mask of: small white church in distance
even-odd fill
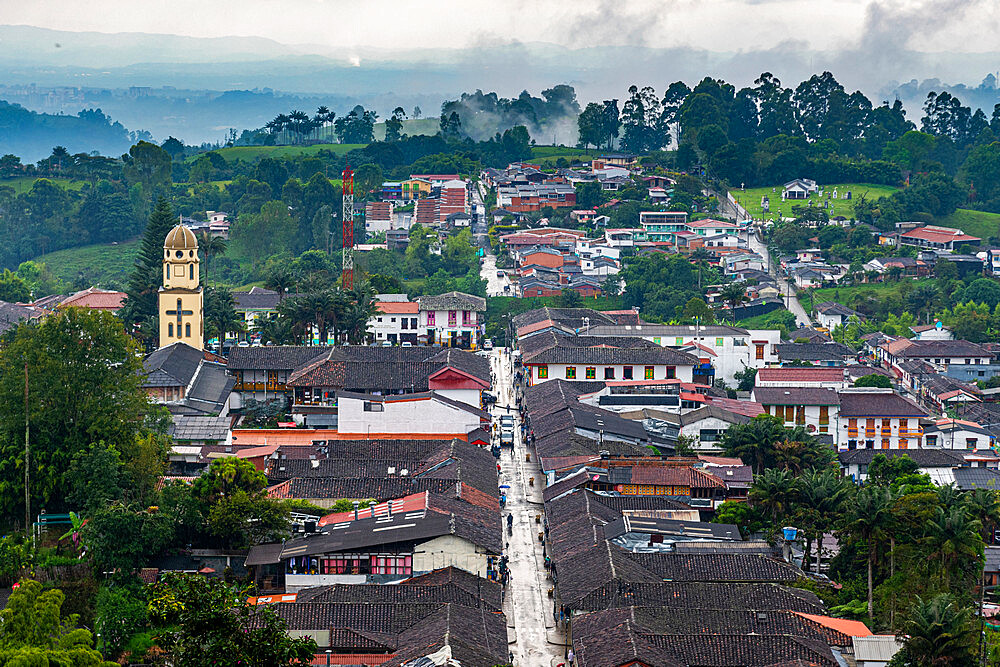
[[[192,231],[183,225],[177,225],[167,234],[164,245],[163,274],[163,283],[158,292],[159,332],[159,347],[162,348],[181,341],[199,351],[204,349],[204,323],[203,290],[200,284],[200,271],[197,239]]]

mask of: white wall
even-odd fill
[[[576,381],[587,381],[586,370],[590,366],[586,364],[548,364],[548,378],[539,378],[537,368],[531,365],[531,381],[534,385],[548,380],[559,379],[567,379],[565,374],[567,366],[576,366]],[[598,365],[593,366],[596,371],[594,379],[603,381],[605,377],[605,368],[614,368],[614,381],[620,381],[625,380],[624,373],[624,365]],[[675,366],[676,379],[686,382],[692,382],[693,366],[689,365],[681,366]],[[662,380],[667,379],[667,365],[654,365],[654,380]],[[633,380],[645,380],[645,364],[633,364]]]
[[[384,402],[372,401],[383,407],[383,411],[364,411],[366,400],[340,396],[338,400],[338,431],[342,433],[468,433],[480,426],[480,419],[478,415],[431,398],[408,400],[396,400]]]
[[[445,535],[428,541],[417,546],[414,551],[412,567],[414,575],[425,573],[436,569],[453,566],[481,577],[485,578],[487,573],[487,556],[479,551],[475,545],[465,539],[452,535]]]

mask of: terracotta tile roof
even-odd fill
[[[92,287],[85,290],[79,291],[68,297],[59,304],[59,308],[70,307],[81,307],[114,312],[120,309],[127,295],[123,292],[104,290]]]
[[[979,242],[982,239],[966,234],[958,229],[928,225],[909,230],[901,234],[901,238],[907,238],[920,239],[935,243],[945,244],[950,242],[957,243]]]
[[[414,315],[418,314],[418,303],[414,302],[376,302],[376,310],[382,313],[389,314],[410,314]]]

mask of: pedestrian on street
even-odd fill
[[[573,667],[574,662],[575,658],[575,655],[571,647],[566,655],[569,667]]]

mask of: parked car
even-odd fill
[[[496,273],[497,277],[505,277],[505,272],[501,270],[498,270]]]
[[[407,341],[401,343],[401,347],[412,347],[413,345],[411,342]]]
[[[500,445],[514,447],[514,434],[512,429],[507,431],[502,431],[500,435]]]
[[[493,343],[492,339],[485,339],[484,343],[483,344],[484,349],[488,350],[493,348]]]
[[[514,429],[514,419],[512,415],[502,415],[500,418],[500,424],[502,429]]]

